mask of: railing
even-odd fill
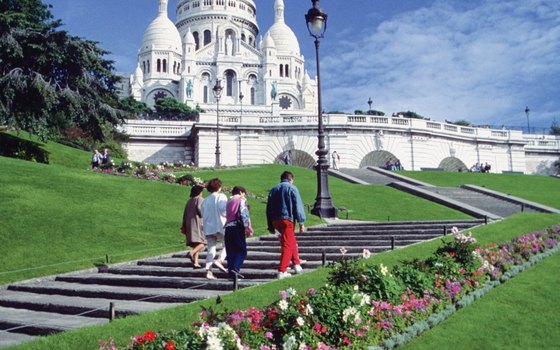
[[[560,146],[560,138],[548,135],[524,135],[521,131],[513,130],[500,130],[485,128],[467,127],[427,120],[398,117],[375,116],[365,115],[325,114],[323,118],[323,123],[331,128],[342,127],[359,127],[364,126],[385,131],[398,131],[436,133],[441,135],[466,137],[481,140],[490,140],[494,139],[511,140],[520,145],[524,144],[530,148],[538,148],[546,150],[558,150]],[[239,109],[231,106],[220,110],[220,125],[227,126],[242,124],[247,127],[256,126],[275,125],[288,127],[295,126],[317,126],[317,114],[291,114],[273,115],[271,109],[258,107],[253,111],[244,111],[242,118]],[[201,113],[198,121],[130,120],[122,129],[131,136],[144,137],[185,137],[189,135],[191,129],[194,124],[213,127],[216,122],[216,112],[206,109],[206,113]]]

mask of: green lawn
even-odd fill
[[[0,284],[13,281],[90,267],[104,262],[108,254],[112,263],[181,250],[183,238],[179,231],[182,213],[190,188],[178,185],[96,173],[82,167],[68,167],[64,164],[76,164],[83,159],[72,161],[66,157],[62,165],[58,165],[53,151],[51,164],[47,165],[0,157],[0,198],[0,214],[2,221],[0,228]],[[334,178],[331,187],[334,202],[352,209],[351,218],[384,221],[389,217],[393,220],[467,218],[464,214],[387,187],[353,185]],[[251,192],[250,201],[253,225],[258,235],[266,233],[265,205],[267,191],[279,181],[279,175],[286,167],[270,165],[217,171],[201,171],[193,174],[204,179],[220,177],[226,186],[243,185]],[[315,173],[311,170],[293,167],[304,202],[313,203],[315,195]],[[320,218],[310,215],[307,225],[320,224]]]
[[[438,186],[459,186],[465,184],[471,184],[480,186],[512,195],[560,209],[560,178],[548,176],[515,174],[470,173],[459,173],[423,171],[402,171],[400,174]]]

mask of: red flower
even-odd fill
[[[165,350],[174,350],[176,349],[175,345],[173,341],[170,341],[166,343]]]
[[[151,331],[146,331],[143,337],[146,342],[150,342],[154,341],[157,335],[155,332]]]

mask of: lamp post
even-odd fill
[[[327,15],[320,9],[319,0],[312,0],[312,7],[305,16],[307,27],[311,36],[315,39],[317,77],[318,114],[318,150],[315,152],[318,157],[317,165],[315,167],[317,174],[317,196],[311,213],[323,218],[331,218],[336,217],[336,209],[332,203],[328,187],[328,169],[329,167],[326,155],[328,154],[325,143],[322,109],[320,74],[320,64],[319,53],[320,39],[324,37],[327,25]]]
[[[244,94],[243,93],[241,90],[241,81],[239,84],[239,98],[241,106],[240,119],[240,123],[242,123],[243,106],[242,102],[243,103]]]
[[[527,120],[527,125],[528,129],[527,133],[530,133],[530,127],[529,118],[529,114],[530,110],[528,106],[526,106],[525,110],[524,110],[526,114]]]
[[[371,99],[371,97],[370,97],[367,102],[369,106],[369,108],[368,112],[372,111],[371,110],[371,108],[373,101]]]
[[[216,144],[215,149],[216,147],[215,156],[215,166],[216,168],[220,167],[220,157],[219,132],[219,103],[223,88],[221,85],[221,81],[217,78],[215,86],[213,88],[213,93],[216,100],[217,107],[217,111],[216,134]]]

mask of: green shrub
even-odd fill
[[[6,133],[0,133],[0,156],[8,157],[47,164],[49,163],[49,152],[43,149],[40,144],[32,141],[24,140]]]

